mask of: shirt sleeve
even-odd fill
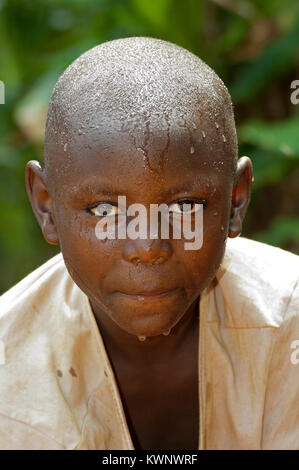
[[[264,407],[264,413],[262,425],[262,449],[277,450],[299,450],[299,408],[298,404],[299,396],[299,289],[298,279],[288,303],[283,321],[277,332],[277,335],[272,352],[272,357],[268,374],[266,391]]]

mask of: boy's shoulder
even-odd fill
[[[299,265],[297,256],[283,250],[245,238],[238,237],[233,239],[228,239],[224,259],[213,283],[213,288],[208,290],[210,294],[204,298],[202,313],[208,319],[203,323],[205,334],[202,354],[205,358],[205,375],[209,388],[208,394],[213,398],[206,401],[206,415],[212,425],[209,430],[210,440],[207,448],[226,449],[298,449],[299,435],[299,417],[296,413],[299,389],[298,373],[299,361],[299,296],[298,281]]]
[[[65,266],[63,260],[62,253],[60,253],[45,262],[30,273],[14,285],[1,296],[0,297],[1,307],[8,305],[16,301],[20,300],[23,296],[26,297],[35,291],[37,287],[40,287],[54,280],[59,272],[62,274],[64,271]],[[0,314],[1,317],[1,311]]]
[[[298,274],[299,257],[295,254],[275,246],[244,237],[240,236],[235,238],[228,238],[226,246],[226,256],[233,256],[237,262],[242,261],[242,256],[247,262],[251,260],[251,266],[255,269],[261,270],[269,267],[273,268],[279,274],[279,267],[289,265],[290,269],[290,274]]]
[[[74,289],[74,284],[68,273],[61,252],[37,268],[3,294],[0,298],[0,337],[9,334],[15,334],[18,329],[20,335],[28,335],[31,331],[31,326],[39,327],[43,324],[45,326],[49,323],[54,323],[55,319],[50,317],[48,313],[52,312],[56,304],[56,312],[65,303],[71,301],[72,294]]]
[[[242,237],[227,240],[224,258],[216,277],[226,308],[224,323],[242,327],[280,326],[290,308],[295,314],[299,296],[298,282],[299,272],[299,256],[282,249]]]
[[[87,298],[74,282],[68,273],[62,255],[58,254],[31,273],[0,297],[0,448],[47,449],[73,448],[80,439],[80,428],[86,409],[86,398],[97,385],[104,366],[99,359],[95,331]],[[86,356],[90,359],[94,366],[87,365]],[[94,373],[97,366],[98,375]]]

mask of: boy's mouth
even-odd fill
[[[175,289],[164,290],[160,290],[146,291],[130,293],[126,292],[119,291],[115,292],[120,295],[125,296],[133,300],[144,301],[148,301],[161,300],[161,299],[175,295],[179,292],[180,288],[173,288]]]

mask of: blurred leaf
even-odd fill
[[[284,158],[284,156],[280,153],[267,151],[251,147],[247,147],[245,152],[242,151],[242,155],[246,155],[250,157],[252,161],[253,167],[254,183],[253,181],[252,191],[254,192],[264,186],[272,184],[279,184],[290,171],[294,168],[296,164],[293,160]]]
[[[292,158],[299,159],[299,115],[295,115],[285,121],[281,121],[277,123],[270,123],[254,121],[247,122],[239,127],[238,133],[240,142],[249,144],[253,144],[263,149],[272,151],[275,153],[281,152],[286,158]]]
[[[20,155],[19,151],[15,148],[11,146],[3,144],[0,144],[0,168],[2,167],[1,166],[13,169],[18,167],[19,163]]]
[[[249,27],[249,23],[245,19],[241,17],[237,17],[230,21],[228,25],[226,26],[226,30],[222,32],[221,36],[214,46],[215,50],[215,53],[221,53],[228,52],[234,49],[241,41],[245,39],[245,38],[248,33]]]
[[[278,246],[282,246],[289,242],[293,241],[298,243],[299,239],[299,218],[287,217],[279,217],[273,220],[269,228],[265,231],[254,234],[254,238],[259,241],[273,245]]]
[[[2,13],[0,11],[0,41],[1,45],[0,56],[0,66],[1,74],[0,79],[6,83],[7,90],[6,91],[7,99],[12,90],[18,86],[19,86],[20,78],[19,64],[18,63],[12,40]],[[9,89],[7,85],[8,85],[9,83]]]
[[[50,72],[39,78],[29,90],[15,106],[14,115],[16,121],[24,134],[29,140],[37,142],[42,141],[44,137],[46,118],[49,100],[54,86],[58,77],[56,70],[51,69]]]
[[[172,2],[172,0],[151,0],[151,2],[146,1],[142,0],[132,0],[132,5],[134,9],[135,7],[136,12],[140,14],[143,18],[150,22],[155,28],[159,28],[163,30],[167,26],[170,21],[170,14],[169,10]]]
[[[252,98],[259,92],[269,83],[290,69],[292,65],[298,61],[299,55],[299,26],[296,29],[281,37],[267,46],[257,59],[245,65],[237,78],[229,88],[233,101],[237,101],[242,102]]]

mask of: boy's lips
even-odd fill
[[[166,297],[168,297],[178,293],[180,289],[181,288],[175,288],[171,289],[165,290],[160,290],[133,292],[129,292],[117,291],[116,293],[127,297],[133,300],[144,301],[160,300]]]

